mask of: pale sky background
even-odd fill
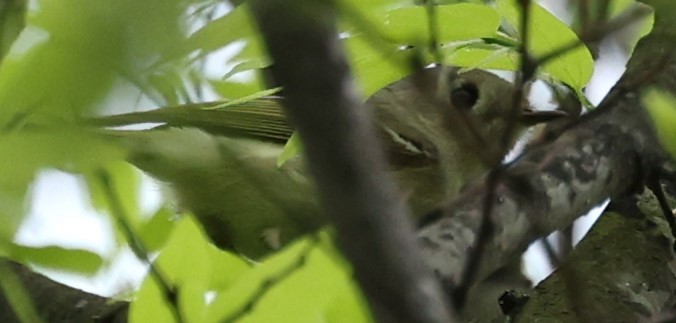
[[[100,254],[105,258],[114,258],[113,263],[92,277],[84,277],[74,274],[45,271],[52,278],[84,290],[104,295],[111,295],[140,284],[145,274],[145,267],[128,251],[117,254],[108,216],[99,213],[90,206],[87,197],[82,194],[82,184],[79,179],[69,174],[57,171],[44,171],[39,176],[33,188],[35,201],[28,217],[17,235],[16,240],[23,244],[36,246],[53,244],[90,250]],[[594,76],[588,88],[588,96],[592,103],[598,103],[623,72],[627,58],[615,43],[611,41],[603,45],[600,58],[597,63]],[[544,278],[552,270],[539,244],[534,244],[526,254],[526,272],[536,281]],[[161,190],[157,183],[149,179],[144,181],[142,197],[145,210],[149,212],[159,206],[161,199]],[[217,73],[225,70],[227,57],[232,55],[232,50],[223,50],[212,57],[209,66]],[[571,20],[562,5],[563,1],[549,0],[540,2],[549,10],[555,12],[565,21]],[[584,216],[576,226],[576,241],[586,232],[595,219],[597,215]],[[537,105],[547,105],[547,95],[541,95],[534,100]],[[593,213],[598,214],[602,208],[597,208]],[[121,89],[121,94],[129,89]]]

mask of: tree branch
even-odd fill
[[[519,314],[517,322],[531,322],[537,319],[561,322],[637,322],[676,313],[672,312],[676,301],[673,296],[676,291],[676,271],[670,264],[675,260],[670,248],[673,238],[669,238],[670,228],[663,219],[662,212],[651,193],[646,190],[638,199],[633,196],[626,196],[611,203],[599,220],[558,270],[535,288],[535,292]]]
[[[492,216],[496,231],[486,248],[477,277],[480,280],[521,254],[532,240],[570,225],[575,219],[606,199],[618,197],[642,188],[645,175],[653,168],[658,167],[667,158],[655,136],[653,126],[641,103],[641,89],[645,86],[659,86],[676,94],[676,56],[674,50],[676,39],[673,23],[669,21],[675,5],[667,1],[652,1],[658,6],[654,32],[639,42],[627,72],[597,109],[583,118],[550,144],[533,149],[508,167],[507,174],[497,186],[498,193]],[[448,281],[457,284],[463,263],[468,261],[468,251],[475,244],[481,221],[482,199],[487,188],[483,179],[469,188],[465,193],[426,221],[419,231],[419,238],[424,246],[424,252],[429,263]],[[667,11],[662,16],[660,10]]]
[[[20,264],[1,258],[14,272],[29,294],[34,307],[45,322],[89,322],[118,323],[127,322],[128,303],[121,301],[112,302],[107,298],[92,294],[55,282],[44,276],[33,272],[28,268]],[[16,316],[5,295],[0,292],[0,322],[7,323],[21,322]]]
[[[440,287],[431,271],[425,267],[416,245],[412,225],[408,222],[407,211],[402,200],[397,198],[395,185],[385,169],[385,161],[377,143],[361,98],[357,95],[335,26],[335,9],[331,1],[303,1],[291,3],[285,0],[259,0],[251,2],[254,15],[260,27],[270,54],[274,61],[272,72],[276,82],[284,87],[285,97],[284,105],[303,139],[310,168],[317,184],[320,200],[329,218],[337,230],[339,245],[354,267],[356,276],[377,320],[381,322],[450,322],[450,315]]]

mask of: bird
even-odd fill
[[[190,211],[201,223],[207,235],[218,248],[235,251],[251,259],[259,259],[299,237],[327,225],[318,203],[313,182],[307,173],[302,154],[278,165],[278,157],[295,130],[282,111],[283,97],[264,97],[251,100],[190,104],[153,110],[90,118],[87,123],[102,128],[102,133],[120,143],[128,152],[127,161],[165,184],[176,198],[179,209]],[[478,69],[464,71],[442,65],[416,70],[409,75],[384,87],[366,100],[376,133],[387,156],[389,168],[401,190],[401,198],[407,202],[415,219],[457,195],[467,183],[480,176],[503,158],[500,138],[505,135],[512,108],[514,85],[490,72]],[[518,134],[534,124],[561,117],[557,111],[534,111],[524,99],[518,108],[518,119],[511,143],[517,142]],[[158,127],[138,131],[117,129],[113,127],[140,123],[160,123]]]

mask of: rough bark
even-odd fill
[[[119,323],[127,321],[128,303],[115,301],[63,285],[55,282],[42,275],[32,272],[29,268],[9,260],[0,259],[5,264],[14,272],[29,294],[33,306],[44,322],[88,322]],[[21,322],[15,314],[4,293],[0,293],[0,322],[7,323]]]
[[[476,278],[482,279],[522,253],[531,242],[554,231],[567,227],[578,217],[608,198],[616,198],[633,192],[642,187],[646,175],[663,164],[668,159],[656,138],[652,123],[641,102],[641,90],[649,86],[657,86],[676,94],[676,54],[674,50],[674,27],[667,14],[657,14],[654,32],[640,41],[626,73],[596,110],[568,129],[555,141],[532,150],[510,165],[496,188],[497,192],[491,219],[496,232],[487,242]],[[447,205],[419,230],[419,237],[423,245],[423,251],[434,268],[447,280],[457,282],[468,259],[470,248],[475,245],[481,223],[487,186],[484,179],[471,187],[461,196]],[[662,6],[657,10],[673,10],[673,4],[666,2],[654,2]]]
[[[674,241],[664,217],[651,192],[646,190],[642,195],[624,197],[611,202],[599,220],[556,272],[539,284],[518,316],[517,322],[532,322],[538,319],[545,321],[566,322],[624,322],[657,321],[661,318],[676,318],[676,269],[673,265],[674,253],[670,250]]]

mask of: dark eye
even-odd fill
[[[479,93],[478,89],[474,83],[464,82],[459,86],[453,89],[450,94],[450,99],[452,104],[459,109],[467,110],[471,110],[476,103],[479,97]]]

